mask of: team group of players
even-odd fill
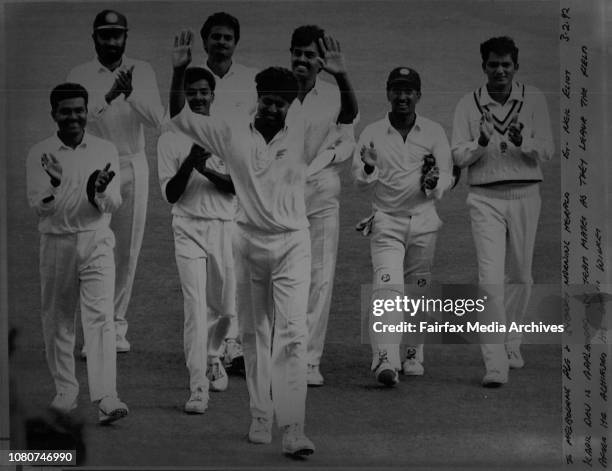
[[[168,113],[162,105],[154,73],[148,63],[126,57],[127,19],[119,12],[105,9],[95,17],[92,33],[97,58],[73,69],[49,97],[58,133],[32,147],[27,159],[27,190],[30,204],[39,214],[42,318],[47,360],[57,391],[51,407],[66,413],[75,408],[79,387],[74,373],[75,313],[80,302],[91,401],[97,402],[100,423],[109,423],[129,413],[116,391],[116,353],[129,351],[126,315],[144,231],[148,194],[148,172],[143,125],[161,131],[157,146],[158,174],[163,196],[171,204],[175,254],[184,300],[184,349],[191,391],[184,412],[205,413],[209,392],[227,389],[227,367],[244,368],[252,418],[248,436],[252,443],[270,443],[273,419],[283,431],[282,448],[287,455],[309,456],[316,448],[304,433],[306,388],[325,384],[319,369],[329,315],[339,235],[339,164],[352,158],[352,173],[358,186],[373,187],[372,214],[358,225],[365,235],[370,233],[374,294],[378,298],[402,296],[404,287],[429,285],[437,232],[441,225],[434,204],[458,180],[458,169],[469,167],[469,208],[478,259],[479,280],[501,318],[523,315],[529,295],[533,249],[540,206],[541,162],[552,158],[553,142],[546,102],[539,90],[515,82],[519,51],[509,37],[492,38],[481,45],[482,66],[487,83],[463,98],[456,108],[451,146],[441,125],[416,113],[422,82],[414,69],[400,66],[389,72],[386,89],[390,110],[384,118],[365,127],[356,144],[353,129],[359,118],[358,106],[339,43],[317,26],[301,26],[291,35],[291,70],[272,66],[258,72],[232,61],[241,34],[238,19],[224,12],[208,17],[200,32],[207,60],[192,65],[193,34],[185,30],[176,35],[172,52],[173,72]],[[398,382],[398,370],[407,375],[423,375],[423,344],[409,345],[402,363],[398,337],[372,335],[372,370],[378,382],[391,386]],[[498,386],[508,382],[508,367],[523,367],[519,336],[481,346],[486,369],[483,386]],[[334,84],[319,79],[322,70],[333,78]],[[401,311],[390,314],[401,322]]]

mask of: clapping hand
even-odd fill
[[[94,183],[96,193],[103,193],[106,189],[109,183],[111,182],[115,175],[115,171],[109,171],[111,163],[107,163],[103,169],[99,171],[96,177],[95,184]]]
[[[524,126],[522,122],[518,122],[518,116],[515,115],[509,126],[508,131],[508,138],[512,144],[513,144],[517,147],[521,146],[523,139],[522,134],[522,130]]]
[[[210,158],[212,154],[208,151],[197,144],[193,144],[190,152],[187,158],[189,159],[189,164],[195,169],[202,174],[204,174],[204,170],[206,166],[206,161]]]

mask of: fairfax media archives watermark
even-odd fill
[[[436,285],[429,287],[418,287],[407,285],[362,286],[362,342],[369,343],[372,337],[378,337],[381,342],[390,344],[403,343],[505,343],[508,337],[522,337],[524,343],[548,344],[601,342],[602,334],[612,327],[612,311],[605,301],[609,298],[603,292],[595,296],[593,287],[578,286],[563,290],[559,284],[533,285]]]

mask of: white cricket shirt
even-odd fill
[[[216,85],[214,93],[215,97],[210,110],[210,114],[214,116],[218,112],[231,113],[237,109],[241,110],[249,115],[256,111],[257,103],[257,94],[255,80],[258,71],[232,61],[232,63],[229,69],[223,77],[217,76],[205,62],[195,65],[210,70],[214,77]]]
[[[439,199],[452,182],[452,163],[449,142],[441,125],[417,114],[415,123],[404,141],[401,135],[391,124],[387,113],[385,118],[371,124],[362,131],[353,156],[353,175],[359,187],[374,185],[373,209],[382,211],[386,213],[404,216],[414,215],[434,206],[434,199]],[[426,154],[432,154],[435,158],[440,171],[439,179],[436,188],[425,195],[421,189],[421,182],[423,159]],[[362,146],[369,147],[372,142],[378,157],[375,169],[370,175],[366,175],[360,153]]]
[[[235,220],[237,204],[235,196],[221,191],[206,177],[194,169],[191,173],[184,191],[179,200],[173,204],[172,213],[175,216],[210,219],[218,219],[228,221]],[[157,147],[158,171],[162,194],[166,200],[166,187],[169,181],[174,177],[191,150],[193,141],[180,132],[167,131],[160,136]],[[226,175],[227,171],[222,160],[214,155],[206,160],[206,167]]]
[[[502,105],[491,98],[485,84],[474,92],[467,94],[459,101],[454,114],[452,142],[452,154],[456,165],[469,168],[468,182],[472,185],[494,183],[499,181],[542,180],[540,163],[551,159],[554,152],[554,146],[547,104],[544,96],[538,89],[515,82],[508,100]],[[493,116],[496,129],[486,148],[479,145],[481,110],[487,107]],[[509,141],[507,131],[508,126],[515,115],[524,126],[522,130],[523,141],[521,147],[517,147]]]
[[[293,119],[302,119],[306,122],[305,149],[307,162],[312,168],[308,173],[313,176],[319,171],[328,167],[332,162],[331,157],[325,165],[315,160],[315,156],[322,154],[329,145],[338,140],[354,139],[354,133],[352,137],[346,128],[343,133],[337,122],[341,107],[340,91],[337,86],[321,80],[317,77],[314,87],[306,94],[302,103],[297,100],[291,105],[287,118],[289,122]],[[351,157],[352,149],[348,152],[337,152],[332,163],[338,163]],[[357,122],[357,117],[353,124]]]
[[[30,206],[35,209],[40,218],[38,228],[41,233],[56,234],[64,234],[95,230],[108,226],[110,219],[110,213],[117,209],[121,203],[120,189],[119,162],[116,147],[110,142],[85,133],[82,142],[74,149],[65,145],[55,134],[32,147],[27,157],[27,195]],[[87,182],[94,171],[103,169],[107,163],[111,164],[109,170],[115,171],[115,176],[108,185],[105,192],[96,194],[95,201],[99,209],[95,208],[89,201],[87,195]],[[51,185],[49,176],[42,167],[41,158],[44,153],[54,155],[62,166],[61,184],[56,188]],[[42,201],[52,195],[54,200],[46,203]]]
[[[187,104],[182,111],[172,120],[178,129],[198,144],[224,160],[234,183],[240,206],[237,218],[238,223],[269,233],[300,230],[308,227],[305,208],[304,193],[306,166],[304,155],[304,125],[297,120],[286,125],[268,144],[254,126],[253,117],[240,112],[226,115],[218,113],[214,118],[193,113]]]
[[[88,129],[91,133],[108,140],[116,145],[120,156],[143,153],[145,149],[145,143],[143,125],[155,128],[161,127],[165,118],[165,112],[161,101],[154,71],[147,62],[133,59],[124,56],[120,68],[113,72],[101,64],[97,58],[74,68],[69,74],[67,80],[83,85],[89,93],[88,116]],[[126,100],[123,94],[118,97],[109,104],[106,103],[105,96],[112,86],[119,69],[126,70],[134,66],[132,79],[133,91]]]

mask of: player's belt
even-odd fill
[[[504,135],[507,131],[511,123],[516,116],[518,116],[523,106],[525,93],[525,84],[521,85],[521,98],[518,100],[513,100],[512,106],[506,115],[502,120],[498,119],[493,113],[490,113],[493,119],[494,128],[499,134]],[[482,94],[482,86],[479,89],[473,92],[474,100],[481,115],[486,111],[490,111],[488,105],[482,105],[480,101]]]

